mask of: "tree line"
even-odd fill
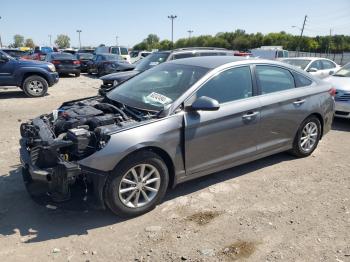
[[[300,51],[311,52],[330,52],[337,53],[345,51],[350,51],[350,36],[344,35],[322,36],[311,37],[307,36],[301,37],[284,32],[263,34],[258,32],[249,34],[238,28],[235,32],[218,32],[215,36],[209,35],[203,35],[192,37],[178,39],[174,44],[173,48],[193,47],[219,47],[234,50],[245,51],[262,46],[283,46],[284,49],[291,50],[297,50],[300,45]],[[135,45],[132,49],[139,50],[150,50],[155,49],[166,50],[172,48],[172,43],[168,40],[162,40],[155,34],[149,34],[143,41]]]
[[[34,39],[30,38],[25,39],[24,36],[20,35],[21,34],[15,34],[13,38],[13,44],[12,42],[9,46],[10,48],[27,47],[32,48],[34,49],[36,45],[33,40]],[[60,34],[60,36],[59,34],[54,42],[57,47],[61,49],[70,47],[70,37],[64,34]]]

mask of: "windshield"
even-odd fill
[[[77,55],[78,59],[92,59],[93,58],[93,54],[89,53],[80,53]]]
[[[282,61],[284,62],[297,67],[304,70],[306,67],[311,61],[312,60],[302,59],[286,59]]]
[[[51,55],[53,59],[74,59],[74,56],[72,54],[68,53],[60,53],[56,54],[53,54]]]
[[[135,68],[135,70],[140,71],[142,71],[141,72],[149,69],[154,66],[162,63],[166,61],[170,54],[171,53],[163,52],[161,53],[153,53],[148,56],[140,61]]]
[[[183,65],[179,64],[168,64],[166,63],[151,69],[134,77],[127,81],[121,84],[116,88],[107,94],[108,98],[135,108],[158,111],[162,110],[167,105],[171,104],[178,98],[191,86],[207,73],[209,69],[196,66]]]
[[[121,47],[120,49],[121,53],[121,55],[128,55],[128,49],[126,48]]]
[[[350,77],[350,63],[349,63],[345,65],[340,69],[340,70],[336,72],[333,76],[349,77]]]

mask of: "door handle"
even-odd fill
[[[242,118],[244,120],[251,120],[256,117],[259,113],[260,112],[256,111],[254,112],[249,112],[243,115]]]
[[[304,99],[299,99],[293,102],[294,105],[301,105],[301,104],[305,103],[306,100]]]

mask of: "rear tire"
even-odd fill
[[[48,84],[46,80],[45,79],[41,77],[36,75],[32,75],[32,76],[27,77],[24,81],[22,85],[22,89],[28,97],[40,97],[44,96],[47,92],[48,88]]]
[[[321,135],[321,124],[319,120],[316,116],[311,116],[306,119],[303,122],[300,126],[296,135],[294,139],[293,146],[292,150],[288,151],[293,155],[299,157],[306,157],[312,154],[315,149],[316,149],[320,139]]]
[[[162,159],[155,153],[147,151],[141,151],[128,157],[119,164],[107,180],[104,195],[105,201],[110,210],[117,215],[123,217],[132,217],[140,215],[150,211],[163,199],[167,189],[169,181],[169,176],[167,167]]]
[[[79,77],[80,75],[80,73],[75,73],[75,77]]]

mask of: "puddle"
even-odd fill
[[[255,251],[256,247],[256,243],[252,242],[240,241],[238,241],[226,247],[222,250],[222,254],[227,257],[233,260],[237,260],[243,258],[247,258],[251,256]]]
[[[186,220],[194,222],[198,224],[199,225],[203,225],[207,224],[212,220],[221,214],[221,212],[213,211],[206,211],[202,212],[198,212],[191,215],[186,218]]]

